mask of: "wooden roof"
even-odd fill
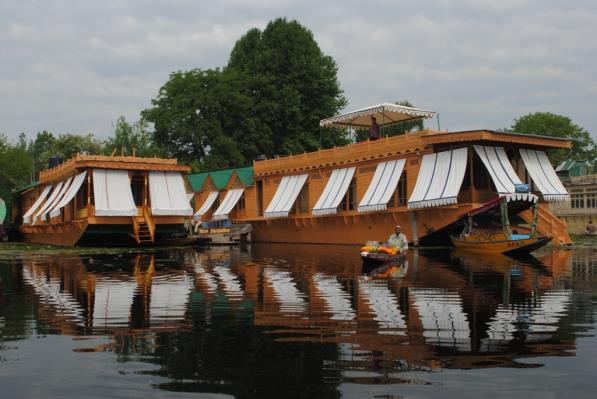
[[[399,158],[404,155],[418,152],[420,154],[433,152],[435,146],[445,146],[450,144],[469,143],[481,143],[499,145],[512,145],[522,147],[532,147],[540,149],[570,148],[570,140],[552,137],[482,130],[455,132],[425,130],[414,133],[410,133],[386,138],[375,141],[367,141],[339,147],[260,161],[253,161],[254,177],[278,174],[287,174],[325,167],[347,165],[370,160],[389,158]]]
[[[75,174],[79,170],[83,168],[91,168],[112,169],[152,171],[174,171],[186,173],[190,171],[190,167],[186,165],[178,165],[176,159],[152,158],[147,158],[131,156],[114,156],[92,155],[84,155],[78,154],[57,167],[45,170],[40,172],[39,179],[39,183],[49,183],[61,180]]]

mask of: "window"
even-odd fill
[[[256,183],[257,187],[257,206],[258,216],[263,216],[263,181],[259,179]]]
[[[236,209],[239,210],[244,210],[245,208],[245,197],[244,192],[239,199],[236,205]]]
[[[339,206],[340,209],[344,211],[354,210],[356,206],[355,202],[356,198],[356,180],[357,179],[353,178],[348,188],[346,193]]]
[[[590,193],[586,194],[586,207],[589,208],[597,208],[597,193]]]
[[[396,190],[394,192],[392,196],[388,202],[388,208],[400,207],[401,206],[406,206],[407,196],[407,174],[406,170],[404,170],[397,184]]]
[[[571,197],[571,208],[576,209],[585,207],[584,202],[584,195],[580,194],[572,194]]]
[[[302,188],[292,208],[290,213],[301,214],[309,212],[309,208],[308,183],[305,183]]]

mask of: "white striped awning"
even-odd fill
[[[395,191],[405,164],[405,159],[382,162],[378,164],[372,180],[365,194],[358,207],[358,212],[378,211],[387,209],[387,204]]]
[[[229,214],[237,203],[243,194],[245,189],[230,189],[227,193],[224,199],[213,215],[214,220],[221,220],[228,219]]]
[[[211,191],[208,196],[198,211],[194,214],[194,219],[198,219],[202,216],[210,209],[217,198],[218,196],[218,192],[216,191]]]
[[[281,217],[287,217],[303,186],[308,178],[308,174],[288,176],[283,177],[272,199],[264,213],[264,217],[268,218]]]
[[[420,208],[447,205],[457,203],[457,197],[465,174],[467,162],[467,147],[430,154],[424,155],[417,179],[416,185],[408,202],[408,208]]]
[[[533,202],[537,202],[537,197],[529,193],[516,193],[515,186],[523,183],[515,171],[511,164],[503,147],[484,146],[474,145],[475,151],[482,161],[489,173],[500,197],[507,198],[508,201],[521,200]]]
[[[126,170],[100,169],[93,169],[93,183],[95,206],[95,216],[136,216],[138,211],[133,198],[129,177],[129,172]]]
[[[313,215],[317,216],[328,215],[337,213],[337,209],[348,188],[353,177],[356,167],[348,167],[350,168],[337,169],[333,170],[325,188],[315,205],[312,211]]]
[[[60,215],[62,208],[72,200],[79,190],[88,172],[84,171],[76,176],[68,189],[65,193],[61,200],[50,210],[50,218],[56,217]]]
[[[31,215],[39,208],[42,203],[46,198],[52,187],[52,185],[49,185],[45,187],[41,193],[40,196],[23,216],[23,224],[27,224],[31,222]]]
[[[520,149],[520,155],[534,183],[542,194],[544,199],[549,202],[558,202],[570,200],[570,195],[564,187],[554,170],[545,152],[526,149]]]
[[[32,219],[32,224],[36,223],[36,221],[39,217],[42,221],[45,219],[45,216],[49,211],[63,195],[66,183],[69,183],[69,181],[65,182],[62,181],[57,184],[47,200],[44,204]]]
[[[188,201],[183,175],[179,172],[149,171],[149,187],[151,203],[151,209],[152,215],[173,216],[189,216],[194,213]]]

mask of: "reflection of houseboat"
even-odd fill
[[[271,242],[359,244],[369,240],[386,240],[393,225],[400,224],[411,241],[440,239],[447,240],[449,231],[455,222],[464,218],[470,212],[499,197],[508,203],[527,203],[528,206],[515,207],[520,217],[530,226],[535,220],[537,234],[552,237],[555,244],[570,244],[565,223],[553,216],[544,202],[561,201],[570,198],[559,181],[545,153],[549,149],[570,148],[570,141],[549,137],[482,130],[455,132],[425,130],[336,148],[253,162],[251,179],[244,179],[233,171],[225,189],[217,189],[206,184],[196,192],[197,214],[204,220],[230,219],[234,221],[252,222],[252,241]],[[369,120],[376,115],[378,121],[419,119],[434,116],[436,113],[390,104],[381,105],[321,121],[323,127],[342,127],[367,128],[360,120]],[[530,184],[530,192],[520,193],[515,189],[523,183]],[[530,208],[533,203],[539,203],[536,213]]]
[[[176,160],[153,158],[96,156],[78,155],[63,164],[40,173],[39,182],[17,192],[13,213],[13,218],[24,241],[43,244],[64,245],[86,244],[93,245],[113,243],[125,245],[163,242],[178,234],[184,233],[184,219],[193,213],[189,203],[184,175],[191,168],[176,164]]]

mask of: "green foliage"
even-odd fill
[[[573,123],[571,119],[565,116],[555,114],[547,112],[535,112],[537,113],[528,114],[516,119],[510,129],[506,130],[518,133],[533,134],[564,138],[569,138],[572,142],[572,146],[570,150],[563,150],[553,151],[549,153],[550,161],[555,165],[568,158],[579,160],[589,160],[592,164],[597,156],[597,149],[588,131]]]
[[[187,72],[175,72],[161,89],[157,98],[152,101],[153,108],[147,109],[142,112],[143,117],[154,124],[154,139],[161,147],[167,156],[173,156],[184,162],[195,161],[208,168],[225,167],[240,163],[244,159],[233,138],[224,132],[231,133],[226,127],[246,101],[235,90],[231,82],[218,70],[203,70],[195,69]]]
[[[114,127],[114,137],[109,138],[105,141],[102,151],[105,155],[111,155],[114,151],[119,155],[134,155],[142,157],[154,157],[160,155],[160,151],[153,141],[152,133],[148,129],[148,123],[142,119],[132,124],[128,123],[124,116],[120,116],[117,121]]]
[[[0,135],[0,197],[5,200],[7,208],[10,212],[12,196],[12,191],[16,188],[30,182],[32,172],[33,162],[31,156],[24,147],[22,136],[16,144],[10,143],[5,137]]]
[[[269,23],[263,32],[254,27],[239,39],[232,50],[228,64],[224,69],[180,71],[173,73],[152,102],[152,107],[143,111],[142,116],[154,125],[154,139],[168,154],[188,163],[195,162],[194,170],[230,167],[250,163],[257,155],[273,156],[279,154],[301,153],[319,148],[321,143],[325,146],[343,145],[348,143],[343,132],[330,131],[320,134],[319,120],[335,113],[346,104],[336,77],[337,69],[334,59],[323,54],[314,39],[312,33],[297,22],[278,19]]]

